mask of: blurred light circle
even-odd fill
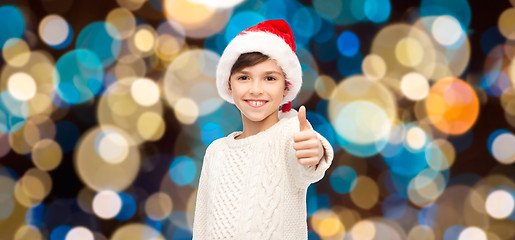
[[[489,193],[486,202],[486,210],[488,214],[492,217],[496,219],[504,219],[510,216],[514,211],[515,203],[514,194],[502,189],[500,190],[496,190]]]
[[[156,46],[157,38],[157,34],[151,25],[139,25],[132,36],[131,40],[129,43],[129,48],[134,55],[142,56],[145,57],[149,56],[154,53]]]
[[[332,238],[343,239],[346,230],[338,215],[333,212],[333,211],[325,209],[320,209],[314,213],[310,218],[311,225],[316,233],[324,239],[328,238]]]
[[[137,176],[140,165],[140,155],[139,150],[135,145],[131,138],[122,130],[113,126],[101,126],[92,129],[82,135],[75,152],[74,162],[76,171],[81,180],[91,189],[98,191],[107,187],[121,191],[130,186]],[[127,156],[121,160],[115,160],[116,164],[106,161],[100,154],[98,150],[100,140],[104,139],[104,134],[109,137],[105,140],[117,148],[123,146],[117,141],[123,138],[127,142],[128,149],[117,149],[119,156]],[[113,157],[118,154],[109,154],[108,157]],[[118,133],[122,138],[118,137],[113,137]],[[123,153],[127,150],[127,154]]]
[[[418,174],[409,182],[408,189],[408,197],[410,201],[414,204],[418,206],[425,206],[433,202],[442,194],[445,189],[446,185],[445,179],[441,173],[432,169],[424,169]]]
[[[146,201],[144,206],[145,212],[149,218],[154,220],[157,221],[162,220],[169,216],[171,214],[173,206],[171,197],[165,193],[161,192],[157,192],[159,193],[155,193],[148,197]]]
[[[131,195],[121,192],[119,193],[118,193],[122,202],[122,205],[120,211],[115,217],[115,219],[122,221],[128,220],[129,219],[133,217],[136,212],[137,208],[136,203],[134,199]]]
[[[426,100],[425,105],[428,118],[435,127],[442,132],[453,135],[457,135],[462,134],[469,130],[475,123],[479,114],[479,101],[475,92],[468,83],[458,78],[449,77],[437,81],[431,88]]]
[[[359,144],[368,144],[380,141],[388,137],[391,124],[387,116],[382,109],[373,103],[368,101],[356,101],[348,104],[343,108],[337,118],[334,120],[333,124],[337,133],[343,138],[351,142]]]
[[[419,127],[414,126],[414,127],[409,128],[406,134],[406,142],[409,147],[413,149],[418,150],[425,146],[427,142],[427,136],[425,132]]]
[[[432,228],[428,226],[424,225],[416,225],[409,231],[407,239],[410,240],[417,240],[421,239],[428,240],[434,240],[435,238],[435,234]]]
[[[56,168],[60,164],[62,160],[63,154],[62,150],[58,143],[51,139],[42,139],[35,144],[32,150],[32,159],[35,166],[39,169],[45,171],[50,171]]]
[[[149,0],[116,0],[116,1],[120,7],[125,8],[126,8],[129,10],[134,11],[139,9]]]
[[[485,91],[488,95],[497,97],[501,96],[504,92],[510,88],[512,84],[510,79],[509,78],[509,77],[505,72],[496,70],[491,70],[493,71],[486,72],[481,79],[481,86]]]
[[[117,8],[112,10],[107,14],[106,19],[106,23],[114,27],[112,28],[107,28],[107,32],[108,32],[110,36],[116,39],[126,39],[131,36],[134,32],[136,27],[136,19],[130,10],[126,8]],[[131,2],[135,2],[134,0]]]
[[[464,37],[464,32],[458,20],[452,16],[447,15],[437,17],[433,23],[431,30],[432,35],[437,42],[445,46],[451,46],[455,44]]]
[[[457,240],[459,236],[459,234],[466,228],[460,225],[455,225],[446,229],[444,234],[443,236],[443,240]]]
[[[408,206],[407,201],[405,198],[398,195],[389,195],[389,196],[385,198],[382,202],[382,213],[386,218],[394,220],[400,219],[403,215],[404,216],[407,211]]]
[[[153,112],[144,112],[138,119],[137,126],[137,130],[142,139],[153,141],[160,139],[164,135],[166,125],[162,116]]]
[[[329,99],[331,96],[333,92],[336,87],[336,84],[333,78],[327,75],[321,75],[316,79],[315,84],[314,84],[317,95],[323,99]]]
[[[354,224],[349,233],[349,234],[352,238],[353,239],[367,240],[371,240],[375,239],[376,233],[376,227],[374,223],[368,220],[362,220]]]
[[[166,71],[164,79],[164,94],[169,105],[173,107],[178,118],[182,123],[189,124],[194,122],[198,116],[203,116],[211,113],[219,108],[225,102],[219,97],[216,86],[216,67],[219,60],[219,55],[209,50],[201,50],[197,49],[184,52],[175,58]]]
[[[477,227],[466,227],[459,235],[458,240],[487,240],[487,237],[484,231],[481,229]]]
[[[87,228],[80,226],[76,227],[74,227],[70,230],[68,232],[64,240],[95,240],[95,238],[92,232]]]
[[[348,193],[352,191],[355,187],[357,183],[357,177],[356,173],[353,168],[346,166],[339,166],[331,173],[330,180],[331,185],[334,190],[339,193],[342,194]]]
[[[387,21],[391,13],[391,5],[390,0],[365,0],[364,7],[364,13],[367,18],[371,21],[375,23],[381,23]]]
[[[382,79],[385,75],[386,71],[386,64],[383,59],[379,55],[373,54],[368,54],[364,59],[362,63],[362,71],[366,77],[370,79],[371,80],[378,80]]]
[[[15,203],[13,196],[10,196],[6,194],[1,194],[0,197],[0,221],[4,220],[9,218],[13,212],[14,211]],[[0,177],[0,182],[2,182],[2,177]]]
[[[95,53],[84,49],[78,49],[69,52],[60,57],[56,64],[53,78],[57,93],[65,102],[72,104],[77,104],[85,102],[91,99],[101,91],[103,83],[103,70],[102,63]]]
[[[186,35],[193,38],[206,38],[220,31],[224,28],[231,17],[232,13],[232,9],[216,8],[210,7],[200,3],[196,3],[189,0],[165,0],[163,3],[163,9],[168,22],[175,22],[180,24],[185,31]]]
[[[464,33],[459,21],[454,17],[447,15],[437,17],[433,24],[431,28],[433,37],[437,42],[445,46],[451,46],[455,44],[464,37],[465,33]]]
[[[50,236],[50,240],[65,240],[66,235],[72,228],[71,226],[63,224],[56,227],[51,231]]]
[[[68,46],[72,39],[73,34],[72,29],[66,20],[62,17],[58,15],[53,14],[47,16],[41,20],[38,31],[41,39],[48,45],[53,47],[57,47],[57,49],[61,49]]]
[[[21,67],[28,63],[31,55],[31,51],[26,41],[22,39],[15,38],[11,38],[6,41],[5,45],[2,49],[2,55],[7,64],[11,66],[17,67]]]
[[[348,57],[354,56],[358,51],[359,53],[360,43],[359,39],[357,36],[354,32],[350,31],[344,31],[338,38],[337,42],[337,46],[340,53]]]
[[[131,96],[133,97],[134,101],[143,106],[150,106],[154,104],[159,100],[160,96],[160,91],[156,83],[149,79],[145,78],[141,78],[133,82],[131,86]]]
[[[141,239],[164,240],[165,239],[158,230],[150,226],[138,223],[131,223],[118,228],[114,232],[111,236],[110,240],[123,240],[132,239],[136,236],[139,236],[136,238]]]
[[[227,24],[225,31],[225,37],[227,44],[238,34],[242,31],[263,21],[266,20],[263,16],[257,13],[250,11],[243,11],[233,15]]]
[[[420,4],[420,16],[425,17],[430,16],[434,16],[449,15],[457,19],[465,30],[469,27],[471,20],[471,8],[469,2],[466,0],[456,0],[452,1],[442,0],[422,0]]]
[[[151,113],[162,116],[163,108],[161,101],[155,100],[155,96],[147,95],[154,92],[153,87],[132,90],[135,82],[142,78],[130,77],[122,79],[118,79],[115,83],[111,84],[102,96],[97,107],[97,112],[98,120],[101,125],[113,125],[121,129],[129,135],[134,144],[138,144],[144,141],[159,137],[162,126],[157,125],[147,128],[140,125],[145,123],[154,124],[159,124],[160,120],[154,117]],[[149,86],[148,82],[143,82],[143,85]]]
[[[321,14],[321,16],[322,16],[328,19],[332,19],[333,20],[337,18],[341,11],[343,7],[343,2],[338,0],[314,0],[313,2],[313,6],[317,12]]]
[[[40,170],[36,168],[32,168],[27,170],[20,180],[21,188],[26,192],[27,196],[35,200],[42,200],[48,196],[51,191],[52,187],[52,179],[48,173]]]
[[[395,48],[395,54],[399,62],[403,65],[407,67],[412,67],[416,66],[420,64],[424,55],[424,48],[422,44],[416,39],[407,37],[400,40],[397,44]]]
[[[401,91],[408,99],[416,101],[421,100],[427,97],[430,88],[429,83],[426,77],[421,74],[417,72],[407,73],[402,79],[401,82]]]
[[[214,122],[208,122],[202,125],[201,133],[201,138],[205,145],[207,146],[217,139],[223,137],[223,130],[221,126],[218,123]]]
[[[432,169],[442,171],[447,169],[451,167],[455,160],[456,156],[456,152],[454,146],[448,141],[444,139],[438,139],[433,141],[427,146],[425,150],[426,154],[426,159],[428,164]]]
[[[501,14],[498,20],[498,24],[499,30],[504,37],[511,40],[515,40],[515,8],[511,8],[504,10]]]
[[[15,98],[22,101],[26,101],[34,97],[36,93],[37,89],[36,83],[32,76],[26,73],[22,72],[18,72],[10,76],[7,83],[7,87],[10,94]]]
[[[105,68],[109,66],[116,61],[120,53],[121,49],[121,41],[118,39],[121,37],[112,37],[112,35],[119,35],[115,27],[109,23],[103,22],[93,22],[86,26],[82,30],[78,36],[76,42],[76,46],[77,50],[82,49],[86,49],[90,51],[96,55],[100,60],[103,67]]]
[[[0,30],[0,48],[10,47],[4,45],[9,39],[14,38],[21,38],[25,30],[25,22],[24,17],[20,10],[16,7],[12,5],[4,5],[0,7],[0,22],[4,23],[3,27],[1,32]]]
[[[244,1],[245,0],[189,0],[190,2],[195,3],[203,4],[208,7],[213,8],[231,8],[235,7]]]
[[[22,224],[16,231],[14,235],[14,240],[42,240],[44,239],[42,233],[34,226]]]
[[[174,106],[173,105],[175,115],[178,121],[184,124],[189,125],[194,123],[197,119],[199,115],[199,110],[197,104],[192,100],[188,98],[181,98],[176,102]]]
[[[515,148],[512,146],[515,146],[515,135],[507,130],[498,130],[491,134],[488,140],[488,147],[490,152],[497,161],[503,164],[510,164],[515,162]]]
[[[120,133],[114,130],[106,130],[101,132],[96,136],[95,143],[95,149],[98,155],[106,162],[112,164],[118,164],[127,159],[127,154],[128,156],[130,146],[129,145],[128,140],[123,137]]]
[[[186,185],[192,182],[196,175],[196,170],[197,168],[195,164],[192,160],[191,158],[184,156],[180,156],[176,158],[175,158],[171,164],[169,170],[169,174],[171,178],[177,185],[182,186]]]
[[[111,190],[103,190],[98,192],[93,199],[92,205],[94,213],[99,217],[103,219],[110,219],[115,217],[120,211],[122,206],[122,202],[120,196],[115,192]]]
[[[375,206],[378,202],[379,198],[379,189],[375,181],[369,177],[365,176],[359,176],[356,180],[356,185],[352,191],[350,192],[350,196],[353,202],[357,206],[362,209],[370,209]]]

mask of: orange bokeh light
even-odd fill
[[[448,77],[438,81],[432,86],[425,103],[426,107],[427,115],[432,124],[439,130],[447,134],[456,135],[462,134],[469,130],[473,126],[477,119],[479,112],[479,101],[476,93],[468,83],[460,79],[452,77]]]

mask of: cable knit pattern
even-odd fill
[[[307,239],[306,204],[306,191],[309,184],[321,180],[333,160],[333,149],[324,137],[318,134],[325,151],[325,155],[317,167],[300,165],[297,161],[293,147],[293,135],[300,130],[296,111],[292,109],[289,113],[279,113],[280,121],[268,129],[252,136],[240,140],[233,139],[242,132],[234,132],[223,138],[214,141],[206,151],[200,177],[193,228],[193,239]]]

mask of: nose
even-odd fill
[[[252,81],[252,85],[250,89],[250,93],[258,95],[256,94],[262,94],[263,92],[262,84],[260,80],[255,79]]]

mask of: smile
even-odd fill
[[[245,100],[249,105],[255,108],[258,108],[262,106],[268,102],[269,101],[263,100]]]

